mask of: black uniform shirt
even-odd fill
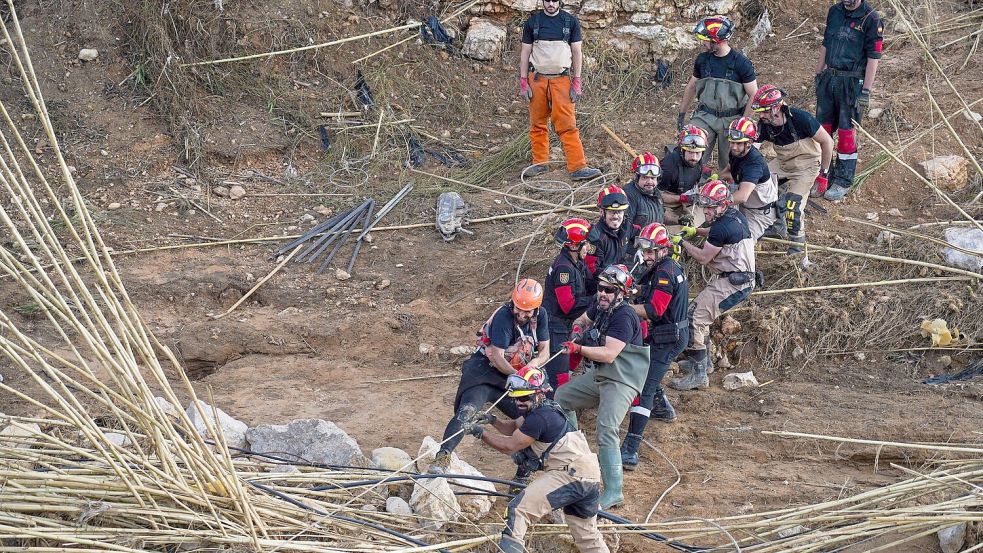
[[[569,253],[562,251],[556,258],[550,268],[546,280],[543,307],[549,314],[551,322],[569,324],[583,313],[592,301],[592,296],[588,293],[586,282],[587,277],[585,264],[581,261],[574,262]]]
[[[832,68],[845,71],[865,71],[868,59],[880,59],[883,47],[883,24],[877,12],[864,0],[856,10],[848,11],[844,8],[842,2],[835,3],[828,11],[823,43],[826,50],[825,64]]]
[[[751,235],[745,215],[736,209],[730,208],[720,217],[711,223],[707,240],[707,242],[716,247],[721,248],[727,245],[736,244],[747,238],[751,238]]]
[[[501,308],[496,312],[488,326],[487,333],[492,345],[501,349],[506,349],[519,341],[520,337],[510,308],[506,306]],[[548,316],[545,310],[539,308],[535,335],[534,339],[536,343],[548,341],[549,337]],[[531,325],[527,324],[520,329],[527,337],[532,335]]]
[[[695,61],[693,75],[696,79],[709,78],[716,78],[729,80],[744,84],[757,80],[752,62],[745,56],[733,48],[726,56],[718,57],[709,52],[703,52],[698,55]]]
[[[551,443],[563,434],[567,420],[555,409],[546,405],[541,405],[524,417],[523,423],[519,429],[521,433],[543,443]]]
[[[592,226],[588,236],[587,254],[585,260],[589,277],[595,277],[609,265],[623,263],[637,233],[637,229],[626,219],[616,231],[609,228],[604,222],[602,218]]]
[[[535,39],[534,35],[535,21],[539,17],[540,29],[538,39],[548,41],[558,41],[563,40],[563,31],[565,19],[569,18],[570,34],[568,43],[582,42],[582,28],[578,19],[567,12],[561,10],[556,16],[549,16],[543,12],[538,12],[527,19],[523,27],[522,40],[523,44],[533,44]]]
[[[682,322],[688,318],[688,285],[682,268],[671,256],[667,256],[654,265],[641,279],[639,299],[644,305],[649,323],[651,328],[662,324]]]
[[[735,183],[750,182],[757,185],[768,181],[771,177],[771,173],[766,160],[757,148],[751,147],[748,153],[744,157],[730,156],[730,171]]]
[[[786,120],[784,125],[780,127],[770,125],[762,122],[759,126],[759,134],[757,142],[769,141],[779,146],[785,146],[806,138],[812,138],[820,127],[819,121],[811,114],[800,109],[783,106],[782,110],[785,114]]]
[[[688,167],[682,158],[682,153],[678,146],[666,154],[661,162],[663,173],[659,180],[658,187],[670,193],[678,195],[688,191],[698,184],[704,166],[703,159],[694,167]]]
[[[627,302],[623,302],[619,307],[609,314],[606,331],[602,335],[612,337],[625,343],[639,346],[643,345],[641,322],[638,316]],[[587,310],[587,316],[597,325],[600,315],[596,302]]]

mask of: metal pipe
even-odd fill
[[[319,267],[315,274],[321,274],[326,268],[336,254],[347,242],[351,237],[355,226],[359,221],[360,217],[364,221],[366,220],[364,216],[365,211],[371,211],[374,206],[375,201],[370,199],[367,209],[360,212],[359,217],[354,218],[347,228],[345,233]]]
[[[315,241],[303,252],[297,258],[297,262],[305,261],[310,262],[324,251],[327,247],[324,242],[332,243],[339,235],[338,232],[343,228],[367,206],[369,199],[364,203],[348,212],[329,230]]]
[[[347,273],[351,274],[357,257],[359,253],[365,235],[369,227],[366,227],[366,231],[363,231],[362,233],[356,241],[352,255],[346,269]],[[367,209],[366,214],[363,220],[366,222],[372,219],[372,214],[374,205],[370,205]]]

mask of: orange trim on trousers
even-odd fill
[[[530,136],[532,148],[532,160],[534,164],[549,161],[549,133],[547,124],[550,119],[562,145],[566,159],[567,169],[571,173],[587,166],[585,155],[576,121],[575,105],[570,98],[571,79],[568,75],[548,78],[541,75],[529,74],[529,84],[532,90],[532,98],[529,104],[530,122]]]

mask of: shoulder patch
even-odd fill
[[[568,284],[570,280],[570,273],[568,272],[560,272],[558,276],[558,279],[561,284]]]
[[[669,284],[669,280],[668,279],[660,278],[658,280],[658,284],[661,285],[667,285]]]
[[[596,253],[597,248],[596,244],[589,242],[586,247],[586,252],[588,255]]]

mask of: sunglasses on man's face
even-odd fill
[[[598,292],[609,294],[615,294],[620,291],[619,290],[618,288],[603,286],[598,286],[597,288]]]
[[[561,1],[559,0],[543,0],[544,2],[544,4],[549,3],[558,3]]]

